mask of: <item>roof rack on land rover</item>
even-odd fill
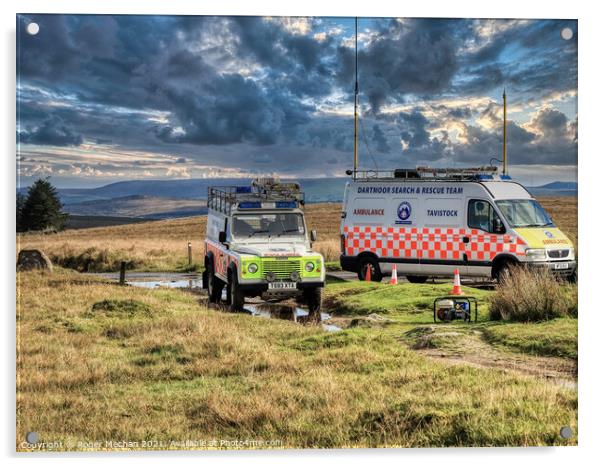
[[[453,181],[504,181],[512,179],[507,175],[498,175],[498,168],[495,166],[480,166],[482,167],[448,168],[419,167],[412,169],[370,170],[347,171],[347,175],[353,175],[353,179],[357,181],[400,180],[413,180],[418,179],[432,181],[438,180]]]
[[[214,210],[230,215],[234,207],[250,209],[266,207],[275,208],[296,208],[305,204],[304,193],[301,192],[299,183],[293,182],[282,183],[276,178],[259,178],[252,181],[251,186],[217,186],[208,188],[207,207]]]

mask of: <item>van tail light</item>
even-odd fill
[[[345,235],[341,235],[340,245],[341,249],[341,253],[344,254],[345,254]]]

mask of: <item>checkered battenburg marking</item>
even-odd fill
[[[208,240],[207,239],[205,243],[206,249],[206,254],[211,251],[214,257],[214,269],[216,273],[226,276],[229,265],[233,262],[238,266],[238,263],[235,257],[230,254],[227,249],[219,246],[219,244]]]
[[[498,253],[511,253],[517,255],[524,255],[526,243],[519,237],[490,234],[480,230],[455,228],[407,228],[358,226],[352,227],[344,226],[344,232],[346,237],[345,246],[345,253],[349,256],[355,256],[365,251],[373,252],[379,257],[415,259],[437,259],[462,260],[465,253],[468,260],[477,261],[491,261]],[[462,242],[465,236],[469,237],[469,243]]]

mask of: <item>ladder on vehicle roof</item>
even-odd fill
[[[433,180],[456,181],[475,181],[498,180],[509,180],[510,176],[504,175],[498,176],[498,168],[495,166],[483,166],[479,167],[449,168],[418,167],[413,169],[371,170],[359,170],[355,172],[347,173],[353,175],[354,180],[359,181],[394,180],[422,180],[429,181]]]

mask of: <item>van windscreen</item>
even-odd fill
[[[532,199],[522,199],[518,200],[501,200],[496,202],[499,209],[506,220],[511,227],[516,228],[543,227],[553,227],[554,225],[551,219],[540,204],[536,201]]]

